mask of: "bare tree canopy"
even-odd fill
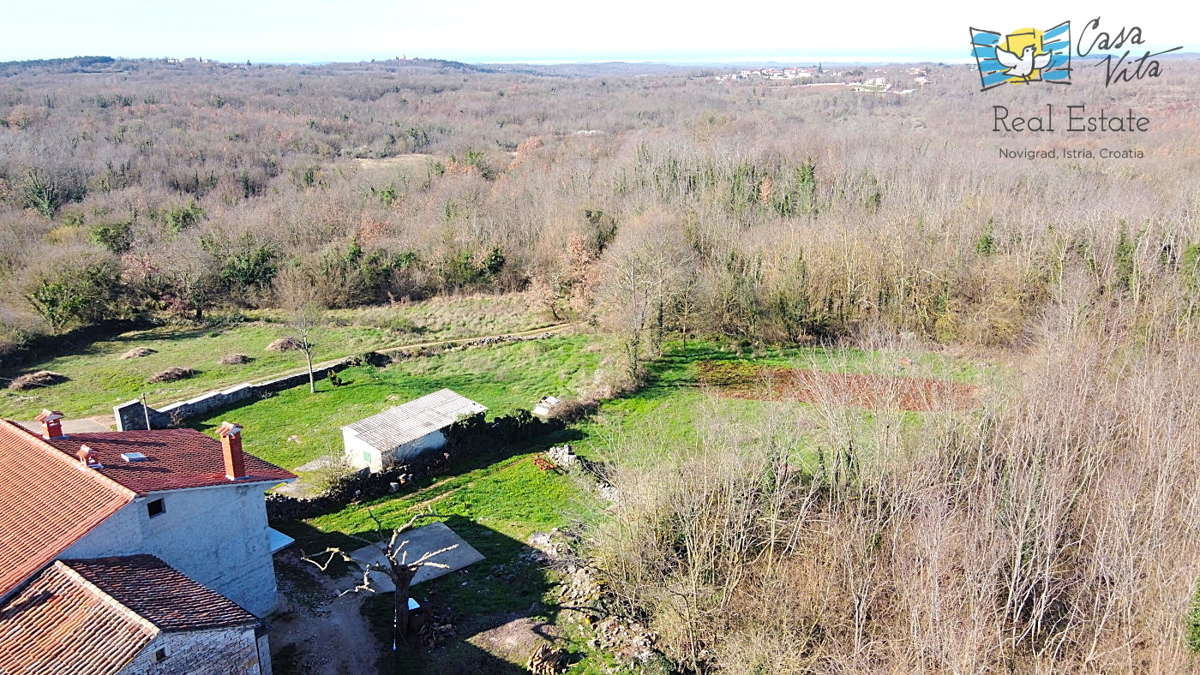
[[[339,559],[358,568],[362,576],[361,582],[353,588],[344,592],[377,592],[371,579],[371,574],[375,572],[383,573],[393,582],[395,589],[393,625],[393,650],[400,644],[408,645],[410,620],[409,599],[409,589],[412,579],[421,567],[449,567],[432,559],[455,548],[457,544],[434,551],[427,551],[410,559],[407,540],[401,539],[402,534],[412,529],[418,521],[426,518],[445,517],[434,514],[415,514],[404,526],[394,529],[388,537],[380,520],[368,509],[368,514],[376,524],[379,541],[375,542],[355,536],[365,544],[378,547],[383,554],[386,564],[357,559],[350,553],[340,548],[332,547],[317,555],[303,555],[304,560],[313,564],[325,572],[333,561]],[[323,561],[318,558],[322,555],[326,556]]]

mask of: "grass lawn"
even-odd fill
[[[650,365],[648,385],[630,397],[606,403],[594,418],[542,439],[537,444],[496,449],[492,454],[464,459],[454,475],[424,481],[415,492],[377,499],[286,528],[303,545],[314,551],[353,535],[374,538],[375,526],[368,511],[390,528],[404,524],[416,513],[435,513],[487,558],[465,570],[413,588],[413,597],[453,616],[459,635],[444,648],[428,653],[401,652],[397,659],[385,648],[380,672],[520,672],[512,658],[508,662],[480,648],[472,636],[523,616],[553,622],[557,616],[554,573],[529,562],[529,534],[567,525],[594,509],[574,476],[539,471],[530,460],[536,452],[555,442],[571,442],[579,453],[600,460],[611,459],[614,447],[696,448],[700,440],[696,427],[711,418],[730,414],[752,425],[757,418],[782,407],[798,414],[812,413],[814,407],[796,403],[723,398],[699,386],[697,364],[703,361],[734,361],[845,372],[899,374],[898,354],[801,348],[745,354],[695,342],[686,348],[674,344],[669,355]],[[378,373],[366,370],[352,374],[362,391],[323,392],[319,406],[303,406],[304,395],[287,405],[306,420],[325,414],[327,428],[373,411],[384,392],[418,383],[425,390],[447,385],[496,409],[496,403],[528,406],[541,391],[559,391],[583,380],[596,364],[595,354],[584,349],[589,339],[581,336],[413,360]],[[974,367],[955,359],[934,354],[912,354],[903,374],[974,382],[979,374]],[[363,610],[384,643],[389,637],[391,595],[369,599]],[[610,659],[579,643],[569,648],[581,659],[570,672],[603,673]],[[286,393],[239,410],[259,414],[283,414]],[[338,395],[362,407],[356,413],[343,412]],[[872,423],[873,412],[851,411],[865,426]],[[906,422],[919,427],[921,416],[913,413]],[[646,454],[634,460],[652,462],[653,456]],[[330,444],[338,439],[325,431]]]
[[[448,352],[401,362],[380,370],[370,367],[350,368],[339,375],[347,384],[337,388],[319,381],[317,395],[310,394],[307,387],[297,387],[268,398],[193,421],[192,426],[210,433],[225,419],[244,425],[247,451],[290,470],[320,456],[343,450],[340,427],[445,387],[489,407],[489,417],[507,413],[516,408],[531,409],[542,394],[572,395],[591,379],[600,355],[587,349],[588,337],[572,336]]]
[[[620,449],[620,461],[655,462],[654,453],[698,448],[702,441],[696,428],[708,419],[736,419],[748,425],[769,414],[780,411],[817,423],[817,412],[813,406],[795,402],[750,400],[717,396],[699,385],[697,365],[705,361],[802,368],[833,372],[921,377],[976,384],[984,375],[978,366],[954,357],[930,352],[895,353],[806,347],[763,350],[756,353],[742,352],[708,343],[670,344],[666,355],[648,366],[647,385],[632,396],[605,403],[599,413],[568,431],[577,439],[570,441],[578,454],[597,461],[613,461],[615,451]],[[844,412],[855,418],[865,435],[877,415],[867,410],[849,409]],[[920,428],[923,413],[902,413],[903,422],[908,429]],[[807,466],[812,458],[807,447],[799,447],[795,460]],[[912,361],[902,368],[901,358]]]
[[[339,532],[375,539],[375,526],[368,511],[381,521],[386,529],[404,525],[416,513],[430,512],[450,517],[455,515],[459,524],[470,521],[470,527],[481,527],[478,545],[467,536],[469,542],[488,557],[487,547],[510,546],[505,537],[522,543],[534,532],[565,525],[567,508],[577,495],[575,483],[566,475],[538,469],[531,460],[537,452],[524,452],[433,483],[425,488],[398,498],[386,497],[311,520],[310,524],[325,532]]]
[[[164,327],[128,333],[95,342],[73,352],[0,372],[0,378],[11,379],[24,372],[46,369],[65,375],[69,380],[51,387],[17,392],[0,389],[0,417],[31,420],[42,408],[62,409],[69,418],[111,413],[112,406],[146,394],[151,405],[161,405],[185,399],[203,392],[304,367],[304,357],[296,352],[272,353],[264,351],[270,342],[289,333],[285,325],[270,322],[283,316],[274,312],[251,313],[258,321],[213,328]],[[316,359],[323,361],[388,347],[457,338],[517,332],[547,325],[545,319],[529,311],[523,294],[510,296],[473,296],[438,299],[430,302],[330,312],[330,323],[317,337]],[[147,377],[174,366],[193,368],[200,372],[194,378],[163,384],[146,384]],[[218,365],[220,357],[240,352],[255,359],[245,365]],[[146,357],[124,360],[119,356],[135,347],[148,347],[159,352]]]

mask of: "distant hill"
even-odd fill
[[[22,71],[39,68],[57,72],[71,73],[76,72],[102,72],[111,70],[113,65],[119,62],[111,56],[76,56],[65,58],[0,62],[0,75],[11,75]]]

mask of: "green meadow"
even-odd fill
[[[0,369],[0,381],[6,383],[24,373],[47,369],[68,378],[59,384],[22,391],[0,389],[0,417],[29,420],[44,408],[61,409],[69,418],[111,414],[112,406],[145,395],[152,406],[164,405],[209,391],[302,369],[306,363],[301,352],[266,352],[267,345],[290,332],[280,311],[250,311],[234,316],[235,321],[209,327],[164,326],[107,337],[36,362]],[[386,348],[531,330],[547,325],[546,319],[529,310],[523,294],[504,296],[468,296],[439,299],[427,302],[328,312],[325,325],[316,332],[314,358],[319,362]],[[195,369],[195,377],[168,383],[149,384],[146,379],[173,366]],[[220,365],[219,358],[238,353],[254,359],[242,365]],[[141,358],[120,359],[123,354],[140,346],[157,352]]]

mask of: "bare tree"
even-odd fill
[[[286,324],[292,334],[299,342],[299,346],[305,355],[309,379],[310,393],[315,393],[315,378],[313,366],[313,353],[320,330],[324,322],[324,308],[319,300],[317,288],[302,274],[294,270],[286,270],[278,275],[273,284],[280,303],[288,313]]]
[[[652,357],[659,355],[667,326],[675,322],[671,314],[679,306],[673,301],[689,287],[695,264],[694,253],[666,213],[652,213],[633,221],[606,253],[604,264],[607,286],[606,304],[611,317],[610,324],[621,335],[631,377],[636,378],[644,334],[647,339]]]
[[[370,509],[368,514],[375,523],[379,541],[375,542],[356,536],[354,538],[376,547],[383,553],[386,564],[360,560],[339,547],[329,547],[319,555],[327,556],[323,562],[312,556],[303,555],[302,559],[325,571],[334,560],[340,559],[359,568],[362,575],[362,582],[344,593],[357,592],[376,592],[370,576],[372,572],[380,572],[387,575],[395,586],[393,628],[393,651],[400,644],[408,645],[410,611],[408,606],[409,590],[413,578],[421,567],[434,567],[448,569],[448,565],[430,561],[435,557],[456,548],[457,544],[434,551],[426,552],[409,561],[407,547],[409,541],[400,539],[402,534],[412,529],[417,521],[426,518],[443,517],[437,514],[416,514],[403,526],[394,530],[389,537],[385,537],[383,525]]]

